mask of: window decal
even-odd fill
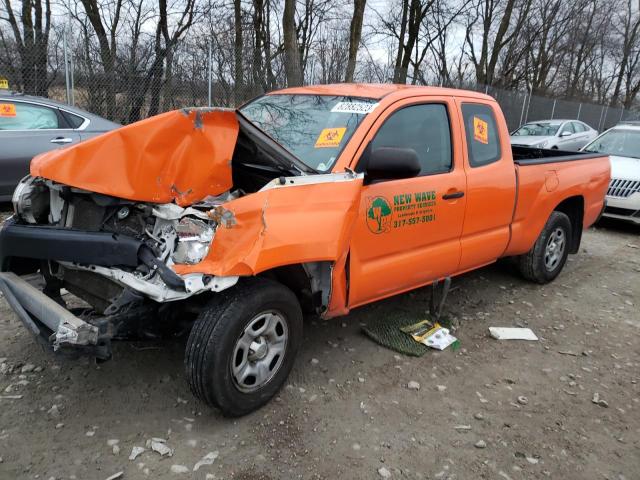
[[[16,117],[17,114],[15,104],[7,103],[0,103],[0,117]]]
[[[474,137],[475,140],[484,144],[488,144],[488,123],[480,118],[475,116],[473,117]]]
[[[315,148],[319,148],[338,147],[346,131],[346,127],[339,127],[337,128],[326,128],[322,130],[315,144]]]

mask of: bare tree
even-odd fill
[[[618,73],[616,77],[614,90],[610,102],[613,107],[617,104],[621,95],[624,79],[636,76],[635,68],[631,69],[630,67],[637,67],[637,62],[634,63],[634,57],[637,57],[640,46],[640,4],[637,4],[631,0],[625,0],[623,10],[618,12],[616,20],[616,25],[619,29],[619,35],[621,47],[620,54],[620,58],[616,66]],[[627,98],[623,103],[627,104]],[[627,80],[627,84],[631,83]]]
[[[531,6],[531,0],[478,0],[470,25],[480,22],[480,31],[479,52],[473,28],[467,28],[466,33],[466,41],[471,60],[475,68],[477,84],[492,85],[496,77],[496,70],[500,56],[508,45],[519,34]],[[514,21],[514,14],[517,9],[521,13],[516,16]]]
[[[296,10],[296,0],[284,0],[284,9],[282,19],[284,38],[285,72],[288,86],[295,86],[302,85],[303,81],[303,74],[300,56],[295,18]]]
[[[103,84],[105,91],[105,99],[106,115],[110,118],[115,117],[115,110],[116,106],[115,97],[116,88],[115,83],[115,67],[117,43],[117,37],[118,25],[121,17],[122,3],[123,0],[115,0],[112,19],[110,25],[106,26],[103,23],[102,9],[97,0],[81,0],[88,18],[92,26],[98,41],[100,49],[100,55],[105,78]]]
[[[353,0],[354,9],[349,31],[349,45],[348,60],[345,77],[345,82],[353,82],[357,58],[357,55],[360,43],[362,31],[364,13],[366,5],[366,0]]]
[[[8,22],[12,30],[14,38],[14,43],[17,48],[21,64],[20,69],[22,86],[25,92],[36,95],[47,96],[47,69],[48,45],[51,26],[51,5],[49,0],[23,0],[19,20],[15,16],[10,0],[4,0],[5,17],[0,17],[3,21]],[[6,46],[6,41],[3,34],[2,41]]]

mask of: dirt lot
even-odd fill
[[[327,322],[307,319],[304,345],[287,387],[265,408],[247,417],[229,421],[192,398],[183,376],[184,339],[156,342],[117,343],[113,361],[98,365],[88,360],[73,361],[55,357],[37,346],[0,297],[0,437],[0,478],[105,479],[122,470],[122,478],[266,479],[295,478],[381,478],[389,472],[391,478],[486,479],[639,479],[640,471],[640,230],[611,225],[586,232],[581,253],[571,258],[563,274],[553,284],[542,287],[523,282],[504,265],[495,265],[457,279],[446,309],[461,324],[456,332],[463,347],[456,352],[429,353],[421,358],[402,357],[371,342],[360,333],[360,325],[376,317],[408,314],[422,320],[428,307],[429,289],[423,289],[357,310],[347,317]],[[539,342],[500,342],[487,337],[488,326],[529,326],[541,337]],[[162,437],[175,453],[166,458],[147,450],[132,462],[128,458],[133,446],[142,446],[152,437]],[[194,465],[209,452],[218,452],[216,461],[192,473]],[[408,381],[419,381],[420,390],[407,389]],[[596,392],[602,404],[592,402]]]

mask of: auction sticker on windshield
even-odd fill
[[[0,117],[14,117],[17,115],[16,110],[16,108],[14,104],[6,103],[0,103]]]
[[[350,113],[361,114],[365,115],[371,112],[379,103],[357,102],[343,101],[337,103],[331,110],[332,113]]]
[[[488,144],[488,123],[485,121],[475,116],[473,117],[474,133],[474,139],[484,144]]]
[[[339,127],[337,128],[327,128],[323,129],[318,138],[315,144],[315,148],[338,147],[346,131],[346,127]]]

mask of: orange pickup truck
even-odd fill
[[[558,276],[569,254],[578,252],[582,233],[601,213],[611,171],[607,156],[511,147],[507,127],[499,106],[491,97],[473,92],[426,87],[344,84],[285,89],[256,98],[237,110],[195,108],[165,113],[105,134],[72,147],[45,153],[33,160],[30,175],[19,184],[13,198],[15,214],[0,229],[0,290],[27,328],[59,352],[85,352],[103,360],[111,357],[111,339],[149,334],[183,324],[192,327],[185,354],[186,374],[194,395],[228,415],[243,415],[265,404],[286,380],[301,342],[303,312],[314,312],[324,318],[347,314],[353,308],[483,266],[503,257],[513,257],[525,278],[543,284]]]

